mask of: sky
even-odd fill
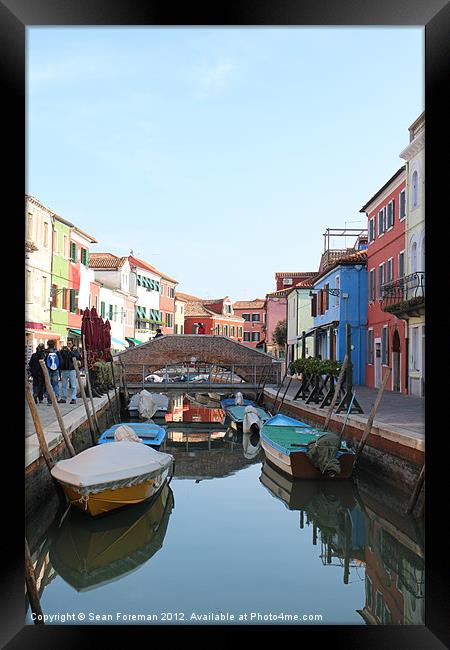
[[[319,266],[325,228],[363,228],[368,225],[360,209],[405,162],[398,156],[409,142],[408,128],[424,109],[424,27],[296,28],[27,27],[27,192],[99,241],[90,250],[128,256],[130,250],[179,282],[178,290],[206,298],[229,296],[234,300],[250,300],[274,290],[276,271],[316,271]],[[340,248],[341,242],[337,238],[331,244]]]

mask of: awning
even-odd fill
[[[339,321],[334,321],[329,323],[311,328],[305,333],[305,337],[312,336],[316,332],[325,331],[331,328],[335,328],[339,325]],[[301,335],[300,334],[297,338],[299,340],[303,339]]]
[[[111,342],[117,344],[115,345],[119,345],[123,347],[126,347],[126,343],[125,342],[120,340],[113,337],[111,337]]]
[[[34,334],[38,337],[43,338],[50,340],[54,339],[53,340],[57,339],[58,341],[61,337],[61,334],[47,330],[42,329],[38,329],[28,328],[26,327],[24,332]]]
[[[125,337],[126,341],[130,341],[136,345],[139,345],[143,343],[142,341],[135,339],[131,337]]]
[[[82,333],[80,329],[72,328],[68,328],[68,334],[73,334],[77,336],[81,336]]]

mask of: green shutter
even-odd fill
[[[77,259],[76,258],[76,252],[77,254],[76,248],[76,244],[73,242],[71,242],[71,253],[70,257],[72,262],[76,263]]]
[[[100,314],[101,318],[104,318],[105,316],[105,302],[102,301],[101,303],[100,310]]]

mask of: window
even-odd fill
[[[64,258],[68,259],[69,257],[69,243],[67,235],[64,235],[63,238],[63,254]]]
[[[246,341],[250,341],[250,332],[246,332],[246,330],[243,335],[243,340]]]
[[[246,321],[250,321],[250,314],[248,313],[244,313],[246,314],[242,314],[242,318]]]
[[[252,323],[253,322],[260,322],[260,314],[258,313],[253,313],[251,316]]]
[[[369,234],[368,242],[370,243],[374,241],[375,239],[375,217],[372,217],[369,221],[369,231],[368,236]]]
[[[27,218],[27,240],[32,242],[33,238],[33,215],[32,213],[28,213]]]
[[[381,345],[381,359],[382,365],[389,365],[388,345],[389,343],[388,338],[389,340],[388,326],[383,326],[382,330]]]
[[[58,306],[58,287],[56,284],[52,284],[51,287],[51,303],[52,307],[57,308]]]
[[[243,330],[242,326],[239,326],[238,331],[238,337],[242,339],[243,334]]]
[[[47,278],[46,276],[42,276],[41,293],[41,304],[44,308],[45,307],[47,302]]]
[[[171,313],[166,313],[166,327],[167,327],[171,328],[173,325],[173,314]]]
[[[55,253],[59,253],[58,248],[58,232],[55,230],[53,230],[53,252]]]
[[[411,184],[411,207],[414,208],[418,207],[419,196],[418,191],[418,174],[417,170],[415,170],[412,175]]]
[[[114,309],[113,305],[109,304],[108,315],[108,319],[111,321],[113,318]]]
[[[103,301],[101,301],[100,306],[100,314],[101,318],[105,318],[106,309],[105,302]]]
[[[223,332],[224,336],[228,336],[228,325],[224,325],[223,328]]]
[[[375,269],[371,269],[369,273],[369,301],[374,301],[375,299]]]
[[[81,262],[83,265],[88,266],[88,253],[87,249],[83,248],[81,248]]]
[[[415,371],[420,371],[419,348],[419,327],[412,327],[411,350],[411,368]]]
[[[67,288],[63,288],[62,295],[61,308],[65,310],[69,310],[69,291]]]
[[[329,283],[328,283],[324,285],[323,304],[323,311],[325,312],[329,307]]]
[[[405,218],[406,214],[406,192],[404,189],[399,195],[399,220],[403,220]]]
[[[184,325],[180,325],[180,333],[183,334],[184,332]]]
[[[314,293],[311,299],[311,315],[312,317],[316,317],[317,315],[317,295],[318,294]]]
[[[387,223],[386,228],[389,229],[393,227],[394,221],[394,200],[392,200],[388,203],[387,208]]]
[[[382,285],[384,284],[385,274],[385,265],[384,263],[378,266],[378,299],[381,300],[382,298]]]
[[[393,258],[389,258],[387,262],[386,269],[386,277],[384,281],[389,282],[393,281]]]
[[[282,281],[282,283],[284,286],[288,286],[292,285],[293,282],[292,278],[284,278]]]
[[[335,279],[335,287],[339,292],[340,286],[340,277],[338,274]],[[335,306],[338,306],[339,304],[339,293],[335,296],[334,301]]]
[[[140,275],[137,275],[137,286],[142,286],[141,277]]]
[[[216,335],[220,335],[221,333],[221,327],[218,323],[215,327],[215,333]]]
[[[323,291],[321,288],[318,293],[318,306],[317,310],[319,315],[323,314]]]
[[[230,326],[230,336],[235,337],[235,326]]]
[[[374,333],[373,329],[369,329],[367,333],[367,364],[372,365],[374,361]]]
[[[385,216],[386,208],[384,208],[378,212],[378,236],[380,236],[384,233],[385,229]]]
[[[260,341],[260,333],[258,332],[252,332],[251,335],[251,340],[255,342],[255,341],[258,342]]]
[[[69,308],[71,313],[76,313],[77,311],[77,305],[78,291],[74,289],[70,289],[70,294],[69,301],[70,299]]]
[[[32,302],[31,297],[31,270],[27,270],[26,273],[26,301],[27,303]]]
[[[70,258],[73,263],[76,263],[77,259],[77,247],[75,243],[73,242],[71,242],[70,247]]]
[[[415,273],[417,270],[417,243],[414,241],[411,247],[411,273]]]
[[[405,261],[404,259],[405,251],[401,251],[399,254],[398,259],[398,278],[400,278],[404,277],[405,273]]]
[[[44,222],[43,227],[43,244],[45,248],[48,248],[49,240],[49,226],[48,222]]]

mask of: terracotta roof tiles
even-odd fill
[[[128,258],[126,257],[119,257],[110,253],[96,253],[90,253],[89,258],[89,268],[98,269],[116,269],[120,268],[124,265]]]

